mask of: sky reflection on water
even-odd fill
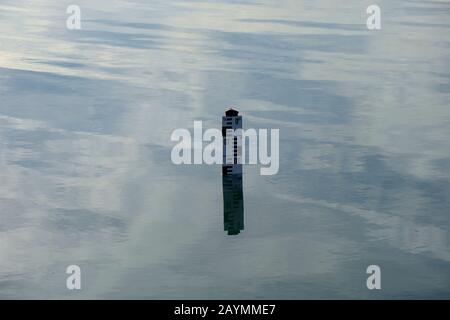
[[[382,9],[382,31],[368,31],[365,25],[368,1],[349,0],[342,4],[335,1],[151,1],[76,1],[82,9],[82,31],[66,30],[66,3],[0,0],[0,298],[450,298],[449,198],[450,194],[450,82],[449,3],[436,1],[377,1]],[[170,160],[170,133],[177,128],[192,128],[194,120],[203,120],[205,127],[219,128],[224,110],[234,104],[243,116],[244,128],[280,128],[280,172],[274,176],[259,176],[259,167],[245,166],[243,179],[245,229],[231,238],[224,232],[221,167],[213,166],[174,166]],[[66,266],[78,263],[83,271],[83,289],[77,293],[65,289]],[[382,268],[382,291],[367,291],[365,269],[372,263]]]

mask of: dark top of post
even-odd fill
[[[225,112],[226,116],[228,117],[232,117],[237,116],[239,112],[238,111],[233,109],[234,108],[231,108]]]

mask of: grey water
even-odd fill
[[[450,298],[450,5],[449,1],[380,0],[382,30],[368,30],[366,9],[373,1],[289,0],[216,0],[177,1],[157,0],[76,0],[81,9],[81,30],[66,29],[67,3],[58,1],[0,0],[0,298],[7,299],[223,299],[345,299]],[[192,131],[194,121],[202,121],[205,128],[220,128],[223,112],[232,105],[242,114],[244,128],[276,128],[280,130],[280,167],[277,175],[261,176],[258,165],[246,165],[243,170],[243,228],[229,235],[224,228],[224,195],[220,165],[173,165],[171,133],[181,127]],[[66,269],[70,265],[81,266],[81,290],[66,289]],[[381,290],[369,290],[366,285],[368,265],[378,265],[381,270]]]

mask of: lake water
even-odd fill
[[[291,0],[267,1],[76,0],[82,12],[82,30],[67,30],[67,3],[49,1],[0,0],[0,244],[0,298],[138,298],[204,299],[391,298],[450,298],[450,5],[449,1],[380,0],[382,30],[371,31],[366,28],[366,9],[373,1]],[[243,230],[229,234],[224,230],[222,168],[216,165],[173,165],[170,156],[174,144],[169,137],[177,127],[192,130],[194,120],[202,120],[205,128],[220,128],[223,112],[234,105],[243,117],[244,128],[276,128],[280,130],[280,169],[277,175],[261,176],[257,165],[243,167]],[[77,264],[82,269],[82,290],[66,289],[66,267]],[[368,265],[380,265],[382,290],[367,290]]]

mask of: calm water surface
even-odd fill
[[[0,233],[0,298],[332,298],[450,298],[450,5],[449,1],[378,0],[382,13],[382,31],[369,31],[366,27],[366,9],[373,1],[292,0],[212,1],[76,0],[82,11],[82,31],[66,30],[66,3],[51,1],[0,0]],[[242,113],[245,128],[280,128],[280,172],[275,176],[260,176],[258,166],[245,166],[243,180],[245,227],[238,235],[228,235],[224,228],[221,167],[217,166],[174,166],[170,159],[170,133],[177,128],[192,129],[194,120],[203,120],[204,127],[220,129],[222,112],[232,104]],[[78,264],[82,270],[82,290],[76,292],[65,289],[67,265]],[[382,291],[366,289],[366,268],[373,263],[382,269]]]

